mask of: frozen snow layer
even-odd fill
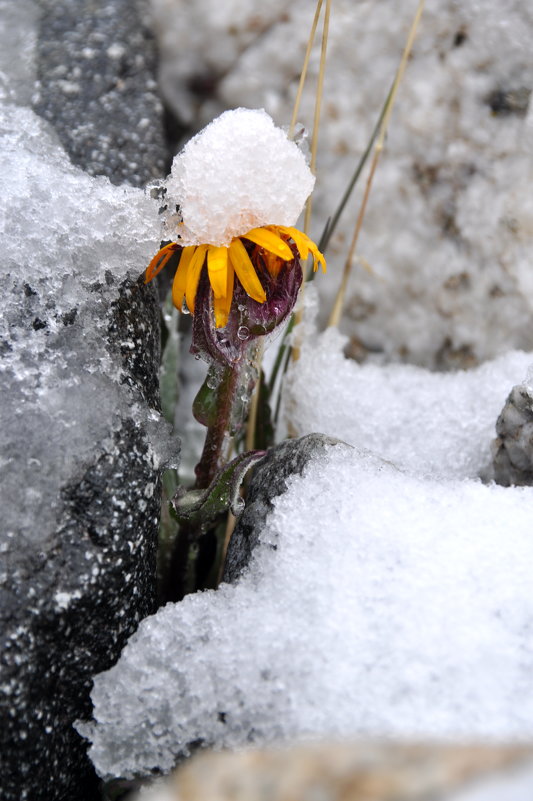
[[[533,78],[531,40],[533,33],[533,4],[517,0],[502,3],[497,0],[428,0],[393,114],[385,150],[377,170],[358,248],[359,258],[351,280],[343,323],[345,332],[358,339],[363,356],[380,352],[390,358],[438,367],[470,366],[512,348],[533,349],[533,322],[531,252],[533,246],[532,151],[533,106],[530,101]],[[174,110],[198,127],[228,106],[263,106],[280,126],[289,122],[315,6],[306,0],[268,0],[259,6],[255,0],[221,3],[216,0],[150,0],[162,50],[161,85]],[[320,131],[312,235],[316,240],[337,204],[368,141],[396,69],[417,0],[391,5],[387,2],[336,0],[332,12]],[[354,194],[328,251],[328,277],[319,281],[325,321],[347,252],[362,191],[362,184]],[[312,130],[319,47],[316,43],[299,117]]]
[[[36,75],[35,56],[35,48],[37,37],[37,29],[39,12],[37,6],[30,0],[18,0],[17,4],[9,0],[0,0],[0,17],[2,21],[3,33],[1,34],[0,61],[0,95],[4,96],[9,95],[19,103],[24,104],[31,102]]]
[[[488,476],[491,462],[491,443],[496,435],[496,421],[513,386],[523,381],[533,360],[533,353],[511,352],[472,370],[438,373],[410,365],[360,365],[342,354],[347,339],[332,328],[318,336],[310,334],[302,348],[300,359],[292,364],[285,387],[285,406],[288,418],[297,436],[317,431],[370,450],[400,467],[416,474],[450,478]]]
[[[3,535],[20,550],[21,536],[42,546],[52,529],[60,502],[59,488],[97,454],[106,452],[106,438],[122,424],[126,407],[131,411],[132,397],[123,381],[122,357],[109,346],[110,304],[118,300],[120,284],[128,277],[138,277],[153,253],[159,230],[156,207],[141,190],[112,186],[106,178],[94,179],[72,166],[48,125],[28,109],[10,104],[1,107],[0,170],[3,176],[1,206],[2,250],[0,261],[2,284],[0,335],[3,344],[0,418],[2,435],[1,475]],[[148,423],[149,409],[139,405],[138,417]]]
[[[241,235],[256,227],[272,224],[291,226],[295,224],[314,185],[314,178],[306,163],[303,153],[272,120],[264,111],[239,108],[222,114],[189,142],[174,160],[171,175],[166,183],[171,209],[178,203],[180,213],[169,219],[168,229],[171,236],[184,244],[200,244],[229,245],[233,237]]]
[[[92,696],[96,723],[82,728],[93,741],[91,756],[101,776],[127,775],[171,768],[177,756],[195,742],[228,746],[305,736],[370,735],[382,737],[529,739],[533,736],[533,698],[529,692],[533,659],[530,631],[533,609],[531,582],[533,491],[522,488],[505,489],[467,480],[436,481],[406,474],[369,453],[340,444],[324,451],[275,501],[249,568],[236,585],[224,585],[217,591],[190,595],[177,605],[170,604],[142,623],[113,669],[96,677]]]

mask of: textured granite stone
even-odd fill
[[[130,280],[118,288],[114,275],[106,274],[106,282],[89,287],[89,300],[60,315],[61,299],[45,294],[45,284],[27,283],[20,295],[20,315],[10,323],[10,334],[20,350],[21,338],[28,337],[27,369],[5,375],[2,387],[13,409],[13,422],[38,407],[30,393],[38,393],[53,369],[58,372],[55,418],[68,408],[67,420],[77,402],[82,427],[97,419],[99,430],[111,410],[107,434],[99,439],[89,457],[86,449],[52,498],[42,489],[45,473],[63,474],[72,448],[63,456],[56,450],[46,460],[48,427],[46,412],[30,426],[40,441],[31,443],[21,438],[7,455],[11,470],[27,479],[27,459],[36,451],[45,458],[35,465],[30,484],[23,487],[28,497],[44,495],[42,522],[38,514],[33,522],[35,537],[12,530],[0,543],[3,563],[0,578],[0,668],[1,766],[0,797],[3,801],[92,801],[100,799],[99,783],[86,753],[86,744],[73,728],[73,722],[90,714],[91,675],[111,666],[141,619],[155,610],[156,549],[160,500],[151,408],[158,410],[159,310],[155,288]],[[113,183],[141,184],[163,172],[165,154],[160,105],[155,92],[153,43],[142,20],[142,5],[124,0],[43,0],[37,59],[40,89],[35,109],[52,124],[73,162],[93,175],[107,175]],[[91,363],[85,325],[92,313],[92,335],[101,330],[108,361],[116,375],[97,371],[100,350]],[[38,349],[30,351],[30,331],[41,338]],[[75,427],[65,425],[65,443],[76,437]],[[94,385],[110,392],[108,398],[95,396]],[[78,384],[72,384],[73,364],[80,373]],[[56,268],[68,274],[68,258]],[[12,349],[8,338],[3,344],[6,354]],[[4,493],[3,508],[13,500]]]
[[[140,0],[38,0],[42,12],[38,44],[38,68],[39,88],[34,107],[38,113],[53,124],[63,145],[73,161],[92,175],[107,175],[114,184],[125,182],[140,186],[164,173],[167,157],[162,124],[162,108],[155,79],[156,51],[154,40],[147,24],[145,3]]]
[[[533,390],[527,386],[522,384],[514,387],[508,397],[502,411],[497,420],[496,429],[498,436],[493,445],[493,459],[494,475],[496,482],[504,486],[519,485],[533,486]]]
[[[292,474],[301,474],[308,463],[314,456],[322,452],[326,446],[337,444],[339,441],[321,434],[311,434],[297,439],[285,441],[269,451],[267,455],[255,469],[249,486],[246,507],[236,526],[229,544],[224,573],[224,581],[231,582],[235,581],[247,564],[257,543],[266,518],[272,507],[273,499],[284,492],[286,488],[286,481]]]
[[[520,746],[388,743],[364,742],[349,743],[321,743],[274,749],[248,749],[244,751],[199,754],[179,768],[169,783],[141,794],[135,801],[261,801],[307,801],[313,799],[328,801],[450,801],[517,801],[531,797],[527,791],[533,789],[533,748]]]
[[[155,564],[159,509],[158,476],[154,468],[150,432],[135,412],[134,404],[157,403],[158,328],[152,292],[140,285],[126,288],[123,297],[129,295],[127,315],[121,308],[121,302],[100,311],[109,315],[109,349],[119,349],[132,340],[139,346],[139,332],[135,330],[135,316],[152,312],[150,337],[143,336],[144,364],[123,360],[126,380],[130,383],[131,413],[125,416],[120,427],[112,429],[81,476],[75,470],[70,481],[60,488],[59,497],[47,499],[57,504],[57,529],[46,537],[41,550],[22,539],[7,552],[0,604],[2,689],[0,699],[4,724],[1,731],[2,775],[1,798],[8,801],[98,798],[97,782],[85,751],[85,744],[72,727],[72,722],[90,711],[91,675],[110,666],[141,619],[155,610]],[[38,484],[28,490],[39,491]],[[86,403],[95,403],[89,395]],[[42,435],[46,444],[46,427]]]

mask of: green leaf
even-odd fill
[[[248,469],[256,462],[264,457],[266,451],[251,451],[238,456],[218,471],[209,487],[204,490],[186,490],[180,487],[169,505],[172,516],[182,525],[186,524],[197,529],[200,534],[216,521],[219,517],[229,509],[236,515],[242,511],[242,500],[239,494],[240,485]]]
[[[220,367],[211,365],[208,370],[207,376],[199,391],[194,399],[192,409],[195,419],[206,427],[212,427],[216,422],[219,411],[218,404],[218,391],[221,378],[220,373]]]
[[[257,448],[265,450],[274,443],[274,430],[270,400],[270,389],[263,371],[261,371],[256,425],[254,443]]]

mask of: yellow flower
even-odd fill
[[[182,248],[181,257],[173,280],[172,295],[174,305],[181,310],[185,301],[190,312],[194,314],[195,298],[202,270],[206,260],[209,279],[214,297],[215,326],[220,329],[226,325],[231,307],[235,275],[248,295],[260,304],[266,302],[266,294],[247,249],[241,240],[246,240],[257,246],[269,273],[275,280],[284,262],[294,260],[295,255],[288,243],[292,240],[301,259],[305,260],[312,254],[315,272],[320,264],[326,272],[326,262],[316,245],[307,235],[295,228],[275,225],[255,228],[240,236],[233,238],[229,246],[219,246],[207,244],[183,246],[173,242],[161,248],[150,263],[146,271],[145,282],[149,282],[161,271],[176,252]]]

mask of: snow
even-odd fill
[[[7,36],[2,67],[3,101],[0,105],[0,170],[3,177],[0,204],[2,296],[0,322],[0,338],[3,343],[0,424],[2,435],[2,459],[0,463],[4,547],[20,550],[22,544],[45,550],[62,503],[59,489],[107,449],[107,440],[122,424],[126,410],[152,431],[151,452],[154,464],[161,463],[161,443],[168,440],[168,428],[163,428],[158,414],[139,404],[132,404],[131,394],[124,384],[120,355],[109,349],[108,338],[109,315],[100,311],[119,299],[120,284],[127,278],[137,279],[155,251],[159,234],[157,206],[143,191],[125,186],[115,187],[105,178],[92,178],[71,164],[51,127],[26,106],[33,90],[34,72],[30,43],[35,41],[36,10],[32,4],[22,3],[15,8],[7,3],[9,16],[23,19],[28,47],[22,49],[20,61],[9,49],[19,41],[19,33]]]
[[[224,113],[188,142],[174,160],[170,177],[165,181],[171,211],[179,204],[179,213],[170,217],[167,224],[168,235],[186,245],[207,243],[220,246],[230,244],[232,238],[244,234],[253,228],[273,224],[291,226],[295,224],[314,185],[314,178],[306,163],[302,152],[272,120],[264,111],[239,108]]]
[[[338,445],[311,465],[303,478],[294,478],[287,493],[277,500],[250,570],[237,585],[189,596],[178,605],[170,604],[142,623],[113,669],[96,677],[92,696],[96,726],[79,728],[94,741],[90,753],[100,775],[127,775],[171,768],[177,755],[196,740],[225,747],[312,735],[324,737],[365,735],[408,738],[527,739],[533,736],[533,701],[529,692],[533,650],[529,635],[533,605],[528,565],[533,557],[533,544],[530,537],[533,496],[531,489],[505,489],[463,480],[437,481],[410,476],[360,450]]]
[[[236,584],[186,597],[181,603],[168,605],[142,623],[113,669],[95,677],[92,695],[95,723],[79,726],[92,741],[91,756],[101,776],[145,774],[157,768],[167,772],[193,742],[226,747],[306,737],[366,736],[408,739],[527,740],[533,736],[533,703],[529,691],[533,654],[529,633],[533,612],[531,585],[533,490],[480,483],[475,471],[486,467],[495,419],[513,382],[525,378],[532,354],[511,353],[474,371],[440,376],[414,367],[360,367],[342,356],[343,338],[330,331],[316,342],[309,336],[290,378],[289,408],[303,431],[315,425],[352,443],[333,446],[309,464],[303,476],[292,476],[285,494],[276,499],[250,566]]]
[[[35,62],[35,49],[37,34],[38,8],[31,0],[20,0],[16,4],[8,0],[0,0],[0,17],[3,23],[3,30],[8,35],[2,35],[2,46],[0,50],[0,98],[11,96],[11,100],[15,98],[21,103],[27,103],[31,101],[34,85],[36,69]]]
[[[525,381],[533,361],[533,354],[515,351],[485,363],[475,369],[441,373],[410,365],[390,364],[386,365],[362,364],[345,358],[344,353],[348,340],[333,327],[318,335],[312,319],[316,309],[316,291],[314,286],[306,292],[306,324],[300,359],[293,364],[285,389],[285,405],[291,429],[298,436],[318,431],[370,450],[400,467],[415,474],[446,478],[463,478],[490,477],[491,443],[495,436],[495,422],[513,385]]]
[[[530,801],[533,787],[533,770],[531,766],[506,772],[502,775],[475,782],[473,786],[467,789],[453,794],[449,801]],[[162,801],[166,801],[163,796]]]

